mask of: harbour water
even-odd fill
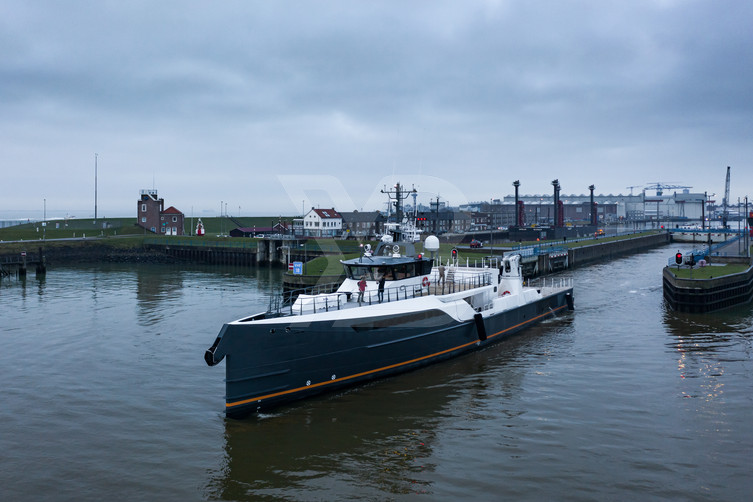
[[[662,302],[661,269],[676,246],[569,271],[575,282],[575,312],[546,322],[483,351],[411,373],[294,404],[267,415],[238,421],[223,418],[224,367],[207,368],[202,356],[224,322],[266,309],[268,295],[280,282],[279,270],[140,265],[84,266],[49,269],[46,278],[3,279],[0,285],[0,446],[0,499],[5,500],[344,500],[747,500],[753,492],[753,314],[750,306],[703,316],[667,312]]]

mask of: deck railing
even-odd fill
[[[336,283],[322,284],[294,290],[287,291],[271,296],[267,314],[278,315],[301,315],[307,313],[327,312],[333,310],[339,310],[350,304],[356,303],[360,306],[392,302],[430,295],[454,293],[491,285],[493,280],[491,272],[460,271],[450,268],[446,276],[444,285],[431,282],[426,286],[420,284],[386,287],[381,295],[378,290],[372,289],[364,292],[363,299],[358,303],[358,292],[335,292],[340,284]],[[300,295],[312,295],[301,302],[296,307],[295,303]],[[437,281],[438,275],[432,274],[432,281]]]
[[[574,283],[573,278],[569,277],[540,277],[538,278],[525,280],[525,286],[529,287],[533,287],[541,291],[554,289],[555,290],[570,288],[572,288]]]

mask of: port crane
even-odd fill
[[[625,188],[630,189],[630,195],[633,195],[633,189],[635,188],[639,188],[643,186],[641,185],[636,185],[632,186],[628,186]]]
[[[730,166],[727,166],[724,197],[723,199],[723,203],[722,228],[728,228],[728,207],[729,201],[730,179]]]
[[[645,189],[650,190],[656,190],[656,196],[662,196],[664,190],[677,189],[689,189],[693,187],[689,186],[686,186],[657,182],[652,182],[646,185]]]

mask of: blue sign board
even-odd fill
[[[293,262],[293,274],[296,275],[302,275],[303,273],[303,262]]]

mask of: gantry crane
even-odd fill
[[[689,189],[693,187],[689,186],[684,186],[672,184],[668,184],[659,182],[653,182],[646,185],[645,189],[650,190],[655,190],[657,196],[663,196],[663,190],[676,189]]]

